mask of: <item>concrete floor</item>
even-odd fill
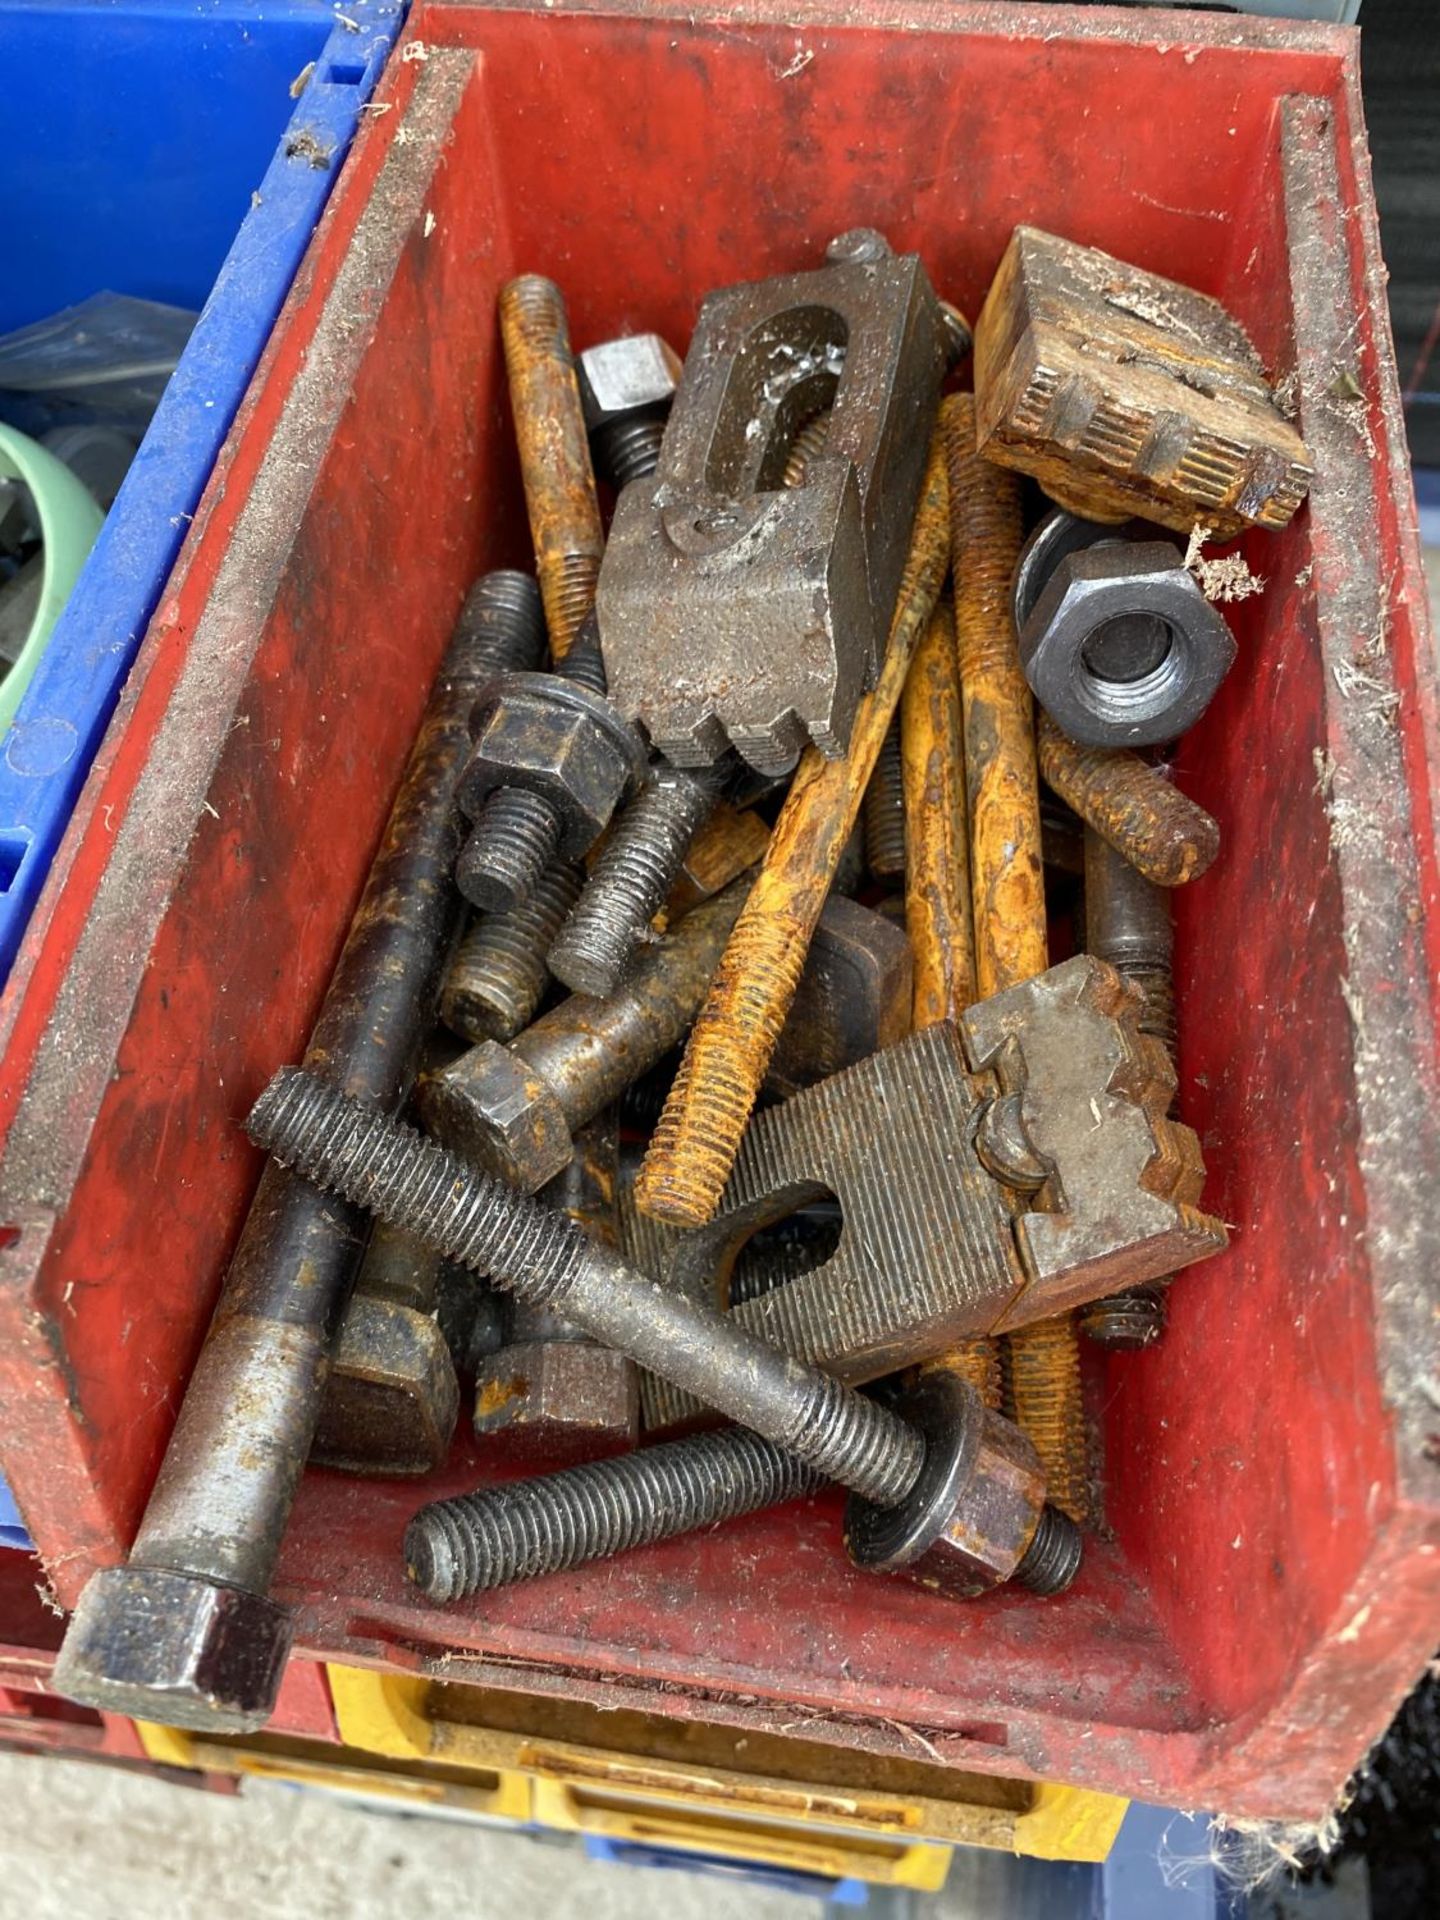
[[[0,1920],[262,1920],[351,1920],[351,1916],[400,1916],[407,1920],[489,1920],[490,1916],[544,1916],[546,1920],[789,1920],[808,1920],[820,1912],[816,1901],[672,1872],[593,1865],[575,1849],[476,1826],[389,1814],[267,1782],[249,1782],[239,1798],[209,1794],[146,1776],[73,1761],[0,1754]]]
[[[681,1871],[592,1863],[562,1835],[530,1836],[431,1817],[398,1814],[267,1781],[248,1781],[237,1798],[203,1792],[144,1774],[54,1757],[0,1753],[0,1920],[371,1920],[674,1920],[820,1920],[827,1909],[816,1899]],[[1093,1869],[1055,1866],[977,1850],[957,1852],[944,1891],[936,1896],[876,1889],[866,1920],[1049,1920],[1088,1911]],[[1168,1920],[1188,1920],[1184,1902]]]

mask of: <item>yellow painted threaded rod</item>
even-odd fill
[[[913,1025],[916,1030],[960,1015],[977,997],[960,685],[951,607],[937,606],[913,662],[902,699],[901,734],[905,814],[906,923],[913,959]]]
[[[915,1029],[958,1017],[976,998],[974,929],[971,894],[961,699],[952,609],[943,603],[935,611],[915,657],[902,698],[900,731],[905,830],[906,919],[914,972],[912,1015]],[[962,1340],[918,1372],[934,1368],[957,1373],[976,1389],[987,1406],[998,1410],[1004,1394],[999,1342],[981,1335]]]
[[[552,656],[558,662],[565,657],[594,602],[604,536],[563,297],[553,282],[532,273],[507,282],[499,297],[500,326],[525,496]]]
[[[942,446],[938,433],[929,458],[885,657],[876,686],[860,703],[846,756],[829,762],[814,748],[805,750],[773,832],[768,852],[712,983],[637,1181],[634,1194],[640,1211],[653,1218],[691,1227],[706,1223],[716,1209],[792,1001],[843,848],[855,825],[863,795],[902,691],[914,653],[939,595],[949,563],[947,490]]]
[[[965,765],[971,839],[971,872],[978,993],[984,999],[1045,971],[1048,959],[1033,701],[1021,667],[1011,608],[1011,583],[1024,534],[1019,478],[982,459],[976,452],[974,398],[959,395],[946,414],[957,652],[962,697]],[[1088,1517],[1088,1479],[1077,1331],[1071,1315],[1022,1328],[1007,1338],[1007,1381],[1016,1420],[1037,1448],[1051,1499],[1078,1522]]]

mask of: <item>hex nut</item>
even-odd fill
[[[1062,554],[1031,608],[1018,636],[1022,666],[1035,697],[1063,731],[1080,744],[1106,747],[1156,744],[1180,736],[1203,715],[1235,657],[1236,644],[1222,615],[1205,599],[1176,546],[1167,541],[1116,541]],[[1109,671],[1095,657],[1099,648],[1107,648],[1118,665]]]
[[[266,1596],[189,1573],[157,1568],[118,1566],[101,1570],[89,1580],[73,1613],[51,1683],[63,1697],[100,1710],[137,1717],[208,1734],[250,1732],[262,1726],[272,1712],[291,1643],[292,1627],[288,1611]]]
[[[668,409],[680,380],[681,361],[664,339],[654,333],[632,335],[597,344],[581,353],[576,367],[586,427],[593,432],[615,420]]]
[[[633,1446],[638,1436],[638,1367],[628,1356],[591,1340],[569,1338],[515,1343],[505,1347],[477,1371],[474,1432],[512,1458],[556,1460],[573,1454],[587,1459]]]
[[[472,752],[457,789],[458,804],[470,819],[476,818],[485,799],[499,787],[517,788],[540,794],[554,807],[561,821],[560,858],[579,859],[598,837],[639,770],[636,753],[623,742],[616,723],[597,719],[592,707],[606,704],[551,676],[516,676],[511,680],[539,681],[537,688],[497,683],[504,690],[482,698],[472,715]]]
[[[453,1361],[435,1317],[400,1302],[357,1293],[351,1297],[332,1358],[319,1423],[309,1459],[315,1464],[351,1472],[411,1476],[433,1471],[446,1457],[458,1415],[459,1388]]]
[[[897,1573],[951,1597],[973,1597],[1005,1582],[1014,1575],[1036,1533],[1045,1501],[1045,1480],[1033,1446],[1014,1424],[985,1408],[974,1388],[954,1374],[939,1369],[927,1372],[896,1402],[896,1410],[924,1433],[927,1443],[924,1467],[914,1487],[899,1506],[885,1510],[852,1495],[845,1512],[845,1541],[852,1560],[861,1567]]]
[[[424,1123],[434,1137],[478,1167],[527,1192],[534,1192],[566,1167],[573,1156],[573,1144],[565,1113],[550,1085],[500,1043],[489,1040],[467,1051],[461,1058],[439,1072],[423,1075],[417,1087],[417,1101]]]

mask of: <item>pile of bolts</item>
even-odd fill
[[[403,1540],[407,1578],[438,1604],[559,1571],[796,1498],[831,1480],[848,1489],[842,1544],[853,1563],[965,1599],[1012,1581],[1050,1597],[1075,1580],[1093,1507],[1079,1340],[1138,1349],[1162,1337],[1170,1275],[1226,1246],[1225,1226],[1204,1210],[1198,1138],[1176,1118],[1170,891],[1201,876],[1219,852],[1217,823],[1173,784],[1160,754],[1205,712],[1237,654],[1220,601],[1260,589],[1243,556],[1204,548],[1288,521],[1310,484],[1308,458],[1243,330],[1213,299],[1065,239],[1018,228],[974,328],[873,230],[841,235],[820,267],[710,294],[684,360],[654,335],[625,336],[573,353],[561,290],[530,274],[503,287],[498,312],[536,570],[482,576],[463,604],[304,1064],[277,1072],[245,1124],[270,1157],[129,1562],[93,1576],[70,1623],[54,1684],[74,1699],[194,1727],[250,1729],[268,1716],[291,1640],[288,1612],[268,1590],[306,1460],[354,1474],[425,1476],[448,1460],[464,1390],[485,1461],[528,1470],[416,1511]]]

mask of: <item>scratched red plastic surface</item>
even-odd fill
[[[469,1443],[424,1487],[307,1477],[281,1567],[307,1652],[412,1663],[455,1650],[542,1685],[891,1745],[1191,1805],[1309,1814],[1335,1789],[1431,1649],[1436,1511],[1420,1441],[1382,1392],[1382,1374],[1434,1256],[1433,1222],[1405,1219],[1365,1136],[1360,1041],[1402,1034],[1419,1091],[1411,1157],[1433,1155],[1434,694],[1360,136],[1351,36],[1309,27],[970,4],[781,8],[522,10],[417,5],[406,36],[429,56],[396,62],[301,275],[146,645],[1,1011],[1,1364],[10,1425],[0,1456],[65,1600],[131,1536],[258,1169],[235,1124],[277,1063],[299,1056],[456,605],[476,569],[526,557],[492,311],[498,282],[519,269],[551,273],[566,288],[576,342],[653,326],[682,346],[708,286],[813,263],[831,233],[863,222],[922,252],[937,286],[973,313],[1017,220],[1050,227],[1225,297],[1280,373],[1329,297],[1354,315],[1352,376],[1363,396],[1329,474],[1365,482],[1368,561],[1385,580],[1385,647],[1357,669],[1393,704],[1374,739],[1338,707],[1332,650],[1362,579],[1333,493],[1248,553],[1268,590],[1234,610],[1242,657],[1220,698],[1180,751],[1176,777],[1222,821],[1222,861],[1178,901],[1184,1110],[1206,1144],[1210,1204],[1237,1228],[1231,1253],[1180,1280],[1164,1346],[1095,1366],[1108,1530],[1063,1601],[1006,1593],[969,1608],[855,1574],[839,1554],[832,1498],[441,1613],[410,1598],[397,1550],[412,1507],[478,1477]],[[1310,94],[1337,196],[1330,239],[1296,261],[1283,198],[1281,101]],[[1332,835],[1334,794],[1400,796],[1407,833],[1369,822],[1370,851],[1414,896],[1395,933],[1356,924],[1355,848]],[[1348,402],[1310,363],[1300,424]]]

